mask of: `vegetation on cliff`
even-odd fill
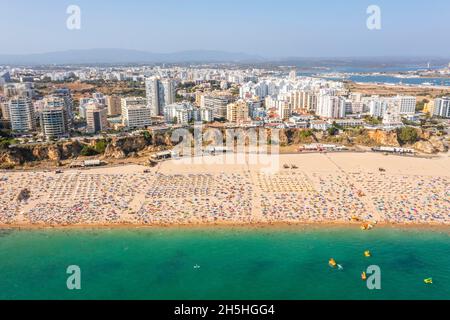
[[[419,135],[417,130],[415,128],[409,127],[404,127],[399,129],[398,128],[397,133],[399,142],[403,145],[408,144],[412,144],[416,143],[419,139]]]
[[[58,163],[63,160],[70,160],[82,156],[97,156],[106,159],[124,159],[129,157],[144,156],[173,147],[176,143],[172,141],[172,130],[155,132],[144,131],[139,135],[101,139],[72,140],[63,142],[23,145],[15,145],[11,148],[12,137],[6,132],[0,133],[0,168],[7,169],[20,165],[43,161],[52,161]],[[309,129],[285,129],[279,130],[280,146],[293,146],[314,143],[327,143],[344,145],[349,147],[358,145],[371,147],[376,146],[410,146],[419,151],[430,154],[440,152],[446,152],[448,148],[445,136],[440,136],[431,132],[408,127],[393,131],[371,130],[360,128],[340,128],[334,125],[332,130],[323,132]],[[273,129],[260,129],[265,131],[268,137],[269,144]],[[244,141],[248,143],[248,131],[244,131]],[[226,135],[223,128],[222,133],[225,140]]]

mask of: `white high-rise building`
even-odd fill
[[[161,114],[160,101],[162,95],[161,92],[161,88],[159,79],[155,77],[151,77],[153,78],[146,79],[145,84],[146,91],[147,105],[148,107],[151,111],[152,116],[158,116]]]
[[[187,124],[194,119],[194,106],[186,102],[181,103],[177,103],[164,106],[164,118],[167,123]]]
[[[372,117],[383,117],[386,112],[388,109],[388,104],[386,101],[379,99],[374,99],[369,102],[369,112]]]
[[[394,99],[398,106],[400,114],[412,114],[412,115],[416,113],[416,105],[417,101],[416,97],[412,96],[398,96]]]
[[[174,80],[170,79],[165,79],[160,83],[162,83],[164,94],[164,101],[162,107],[166,105],[172,104],[176,102],[176,84]]]
[[[434,106],[433,115],[445,118],[450,118],[450,97],[441,97],[443,98],[439,98],[435,99]]]
[[[29,132],[35,130],[35,121],[33,104],[29,98],[14,97],[10,100],[8,105],[11,127],[13,131],[22,132]]]
[[[73,119],[73,101],[72,96],[70,90],[65,88],[60,88],[62,89],[58,89],[53,92],[52,96],[62,98],[64,101],[64,107],[65,105],[68,120],[69,126],[71,126]]]
[[[55,138],[59,138],[68,135],[68,127],[66,110],[64,106],[56,107],[52,107],[44,106],[44,107],[40,114],[40,124],[42,132],[45,137],[49,139]]]
[[[345,101],[338,96],[324,95],[319,95],[317,102],[317,107],[316,114],[321,117],[326,118],[341,118],[345,117]]]
[[[151,122],[152,113],[151,109],[148,107],[146,99],[138,97],[131,97],[127,98],[123,98],[121,101],[122,111],[122,124],[127,127],[132,128],[144,128],[151,125],[152,121]]]
[[[399,114],[399,104],[392,98],[381,97],[377,95],[372,95],[374,96],[362,98],[362,103],[365,107],[363,112],[369,112],[370,116],[375,117],[383,117],[385,113],[386,113],[389,109],[391,113],[395,113]]]
[[[175,103],[176,95],[176,85],[173,79],[167,79],[161,80],[155,76],[145,80],[147,103],[152,112],[152,116],[159,116],[164,114],[164,108],[166,105]]]

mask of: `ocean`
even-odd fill
[[[196,299],[286,299],[290,300],[305,299],[450,299],[450,228],[437,230],[381,228],[365,232],[356,227],[299,227],[280,228],[178,228],[67,230],[0,230],[0,299]],[[371,265],[379,266],[381,290],[369,290],[365,281],[361,280],[360,274]],[[67,266],[78,265],[81,271],[81,290],[68,290],[66,283],[68,277]],[[327,263],[333,257],[344,269],[333,269]],[[423,279],[433,277],[433,284],[426,285]],[[371,250],[372,258],[364,257],[364,250]]]
[[[450,77],[434,78],[413,77],[409,78],[401,78],[388,75],[375,75],[369,74],[375,72],[384,72],[395,73],[413,71],[424,70],[426,66],[413,65],[409,66],[385,67],[375,68],[341,67],[333,67],[328,70],[303,72],[298,72],[298,76],[313,76],[320,77],[320,73],[324,73],[323,78],[339,81],[348,80],[359,83],[379,83],[396,85],[400,84],[409,85],[420,85],[443,86],[450,86]],[[326,76],[330,73],[369,73],[366,75],[362,74],[358,75],[350,75],[347,79],[337,78]],[[434,70],[438,70],[447,66],[440,66],[438,67],[433,67]]]

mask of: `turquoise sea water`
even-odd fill
[[[297,227],[284,229],[245,229],[241,228],[201,229],[77,230],[52,230],[18,231],[4,230],[0,232],[0,299],[362,299],[450,299],[450,229],[428,231],[420,230],[381,228],[366,233],[357,228]],[[360,277],[361,272],[370,265],[378,265],[381,269],[381,290],[370,291]],[[66,286],[66,268],[70,265],[78,265],[81,269],[81,291],[69,291]],[[340,271],[328,267],[328,260],[332,257],[345,268]],[[423,278],[433,277],[434,285],[424,285]],[[362,253],[368,248],[374,256],[366,259]]]

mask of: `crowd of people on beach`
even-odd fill
[[[144,204],[137,214],[138,221],[145,224],[152,224],[157,223],[168,224],[201,223],[228,222],[241,223],[252,222],[252,202],[253,190],[248,176],[237,174],[228,174],[222,173],[217,175],[207,174],[176,174],[172,175],[158,174],[149,187]]]
[[[279,176],[275,175],[269,175],[265,177],[262,189],[266,191],[261,196],[263,217],[271,221],[277,221],[296,222],[300,221],[309,222],[348,222],[352,216],[357,216],[364,220],[371,219],[364,204],[359,197],[356,190],[344,179],[340,176],[312,174],[310,179],[305,173],[290,173],[286,175]]]
[[[161,173],[155,169],[145,172],[100,174],[93,171],[73,171],[60,173],[42,172],[16,172],[0,173],[0,224],[63,225],[158,224],[222,223],[333,222],[348,222],[353,220],[398,223],[450,223],[450,178],[445,176],[439,177],[367,172],[309,172],[305,170],[286,171],[270,174],[246,170],[231,172],[199,173]],[[29,196],[19,197],[21,193]]]
[[[441,223],[449,223],[450,217],[450,179],[443,177],[434,177],[410,175],[393,175],[366,173],[367,174],[355,174],[353,175],[358,184],[361,185],[370,197],[376,210],[384,217],[386,221],[397,223],[426,223],[430,222]]]

